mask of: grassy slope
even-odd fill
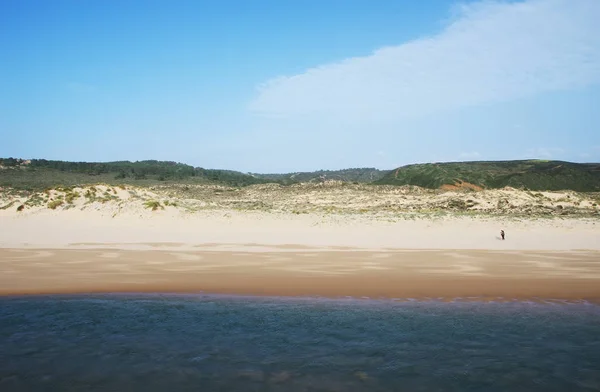
[[[501,188],[505,186],[535,190],[570,190],[587,192],[600,190],[600,164],[584,164],[556,161],[529,160],[525,161],[457,162],[408,165],[389,172],[374,184],[409,185],[415,185],[430,188],[438,188],[444,185],[454,185],[466,182],[485,188]]]

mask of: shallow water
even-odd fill
[[[0,299],[0,391],[366,391],[600,391],[600,306],[585,304],[558,305],[515,303],[444,303],[426,302],[396,303],[391,301],[257,298],[215,296],[141,295],[97,295],[14,298]]]

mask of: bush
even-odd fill
[[[80,197],[80,194],[76,192],[70,192],[65,195],[65,199],[67,203],[72,204],[74,200]]]
[[[47,202],[48,195],[44,193],[44,196],[40,196],[39,194],[33,194],[25,203],[25,205],[30,206],[40,206]]]
[[[463,210],[467,209],[469,206],[466,202],[460,199],[450,199],[448,202],[448,207],[452,209],[456,209]]]
[[[157,201],[152,200],[144,203],[145,206],[153,211],[155,211],[159,209],[164,209],[164,207]]]
[[[13,201],[4,206],[0,207],[0,210],[5,210],[9,208],[15,204],[16,202],[17,201]]]
[[[62,200],[56,200],[49,202],[47,206],[49,207],[47,208],[53,209],[53,210],[62,205],[63,205],[64,201]]]
[[[96,189],[92,187],[91,189],[86,190],[84,196],[86,199],[90,199],[90,201],[94,201],[96,198]]]

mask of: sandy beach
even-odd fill
[[[600,301],[600,220],[595,216],[566,216],[539,218],[484,214],[473,215],[445,214],[412,215],[388,213],[324,213],[317,211],[300,214],[285,210],[267,211],[233,209],[220,206],[198,211],[191,211],[162,202],[167,206],[156,210],[145,208],[143,199],[114,202],[96,202],[55,209],[39,207],[20,212],[10,209],[0,211],[0,295],[107,292],[198,292],[235,294],[388,298],[421,298],[446,300],[475,298],[498,301],[523,300],[543,300]],[[500,240],[500,230],[506,230],[506,240]],[[315,205],[321,195],[310,200]]]
[[[1,268],[0,295],[29,294],[117,292],[199,292],[256,295],[264,295],[390,298],[405,299],[411,298],[451,300],[473,298],[499,301],[553,299],[599,301],[600,297],[600,263],[596,251],[565,252],[433,250],[383,250],[378,252],[331,250],[326,252],[309,248],[298,250],[287,249],[265,252],[229,251],[187,251],[95,249],[0,249]]]

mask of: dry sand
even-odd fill
[[[257,211],[244,212],[229,210],[205,211],[188,214],[175,209],[162,211],[144,211],[140,214],[123,212],[114,217],[99,210],[69,210],[55,211],[47,209],[28,215],[15,214],[0,217],[0,248],[65,248],[99,246],[115,247],[121,249],[146,249],[148,244],[162,243],[180,250],[193,249],[197,245],[210,245],[207,250],[248,250],[247,243],[253,251],[263,251],[274,245],[294,245],[325,248],[346,247],[375,251],[386,248],[411,249],[565,250],[600,250],[600,219],[558,218],[519,221],[506,218],[485,216],[477,217],[454,217],[387,220],[371,216],[334,214],[326,216],[311,214],[270,213]],[[500,229],[506,231],[506,241],[500,241]]]
[[[475,216],[439,215],[408,216],[364,204],[356,206],[353,213],[325,213],[319,209],[297,214],[298,202],[290,202],[292,207],[250,211],[230,208],[231,200],[214,205],[214,200],[195,200],[209,207],[198,210],[169,206],[152,211],[142,204],[149,199],[169,200],[166,195],[116,190],[109,191],[117,197],[103,202],[78,200],[55,209],[35,205],[19,213],[13,208],[0,210],[0,294],[102,292],[200,292],[270,295],[337,296],[404,298],[440,298],[473,297],[498,300],[527,299],[555,299],[600,301],[600,221],[594,213],[596,206],[577,195],[561,199],[591,211],[589,215],[528,219],[486,214]],[[352,195],[331,199],[329,191],[319,194],[310,190],[311,197],[302,202],[316,205],[320,201],[337,202],[340,210],[347,206],[344,201]],[[25,200],[5,196],[3,201],[17,205]],[[468,194],[467,198],[483,200],[490,195]],[[504,242],[498,237],[501,229],[506,230],[507,238]],[[431,194],[431,198],[448,197],[438,194]],[[47,199],[61,197],[52,192]],[[517,195],[515,201],[531,196]],[[548,193],[546,199],[560,198]]]

